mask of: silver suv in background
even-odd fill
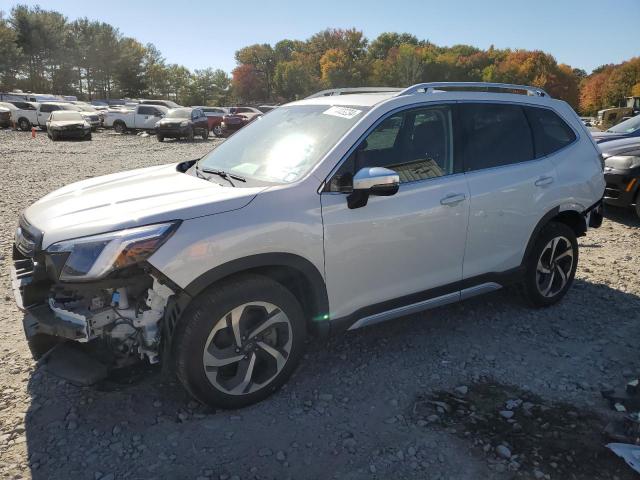
[[[534,87],[496,84],[424,83],[399,91],[319,96],[281,106],[247,126],[201,159],[87,179],[48,194],[22,212],[15,238],[13,280],[17,303],[25,312],[25,332],[36,357],[64,338],[111,351],[116,365],[142,358],[171,365],[187,390],[199,401],[232,409],[260,401],[284,383],[301,359],[307,337],[358,328],[516,284],[520,285],[527,303],[542,308],[560,301],[572,284],[578,260],[577,238],[600,224],[604,184],[600,152],[573,109]]]

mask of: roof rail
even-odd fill
[[[433,93],[438,89],[454,88],[465,89],[493,89],[517,91],[524,92],[528,95],[533,96],[546,97],[550,98],[549,94],[544,89],[537,87],[513,84],[478,82],[430,82],[413,85],[407,88],[398,93],[398,96],[414,94],[415,93]]]
[[[352,87],[348,88],[338,88],[323,90],[315,93],[309,96],[305,97],[306,99],[327,96],[333,96],[349,94],[376,93],[393,93],[397,92],[401,94],[402,88],[392,87]]]

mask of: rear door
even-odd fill
[[[453,138],[453,108],[450,104],[407,109],[387,117],[357,146],[332,177],[321,196],[324,236],[326,280],[333,319],[353,314],[359,317],[425,301],[446,294],[456,297],[458,288],[455,284],[461,280],[469,208],[467,184],[456,159]],[[388,197],[370,197],[366,206],[355,209],[348,209],[347,197],[351,190],[353,175],[363,167],[384,167],[397,171],[401,182],[398,193]]]
[[[533,133],[523,105],[496,102],[492,103],[459,103],[459,114],[462,130],[460,140],[465,172],[470,194],[470,213],[463,273],[465,280],[485,274],[505,272],[521,265],[525,248],[536,225],[545,213],[553,207],[554,201],[553,186],[557,177],[553,163],[541,153],[536,154]]]

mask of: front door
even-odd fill
[[[332,319],[353,315],[360,317],[419,302],[451,291],[446,287],[461,280],[469,207],[467,183],[457,164],[453,139],[453,110],[448,104],[405,110],[386,117],[353,151],[333,176],[321,196],[325,253],[325,272]],[[401,183],[397,194],[387,197],[371,197],[365,207],[348,209],[347,198],[353,176],[361,167],[384,167],[394,170],[399,174]]]

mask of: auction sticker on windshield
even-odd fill
[[[345,107],[333,106],[323,112],[323,114],[335,116],[348,119],[351,119],[361,113],[361,110]]]

